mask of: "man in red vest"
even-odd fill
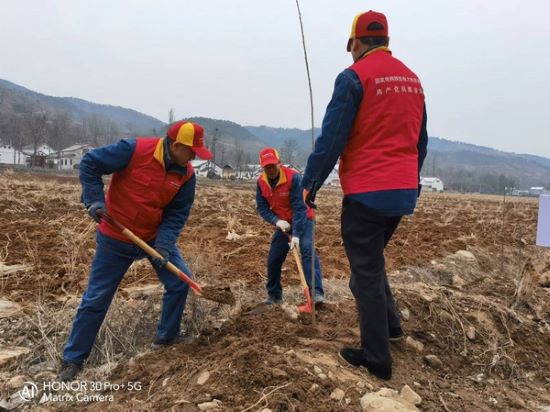
[[[315,292],[311,291],[312,245],[312,228],[313,210],[303,203],[300,175],[295,171],[280,164],[280,159],[277,150],[273,148],[265,148],[259,153],[260,163],[264,171],[257,181],[256,199],[257,209],[262,218],[277,229],[273,234],[267,265],[268,273],[266,286],[267,290],[267,304],[277,304],[282,301],[281,270],[289,250],[295,247],[300,248],[304,270],[312,299],[316,303],[324,302],[324,292],[322,282],[322,275],[318,257],[315,254]]]
[[[200,125],[184,121],[179,121],[170,126],[165,138],[140,137],[122,140],[117,143],[93,150],[84,156],[80,165],[80,179],[82,186],[82,200],[92,218],[100,223],[96,234],[97,246],[87,286],[73,324],[72,330],[64,348],[63,363],[59,375],[61,381],[71,381],[79,371],[90,353],[100,327],[114,295],[126,271],[135,260],[148,257],[165,288],[162,311],[152,348],[157,349],[185,340],[180,334],[180,326],[189,286],[169,272],[165,265],[169,261],[186,273],[190,273],[176,245],[179,235],[187,220],[194,200],[195,190],[195,175],[190,162],[196,155],[203,159],[211,159],[212,155],[203,145],[203,129]],[[150,258],[106,220],[101,220],[100,210],[106,212],[157,250],[164,258]],[[112,180],[105,200],[102,176],[112,174]]]
[[[322,184],[340,158],[339,169],[340,180],[344,195],[341,220],[341,228],[344,245],[351,267],[350,287],[357,303],[361,338],[361,348],[343,348],[339,354],[345,361],[354,366],[365,366],[374,375],[385,380],[392,377],[392,361],[389,342],[403,338],[403,331],[385,271],[384,250],[403,216],[413,213],[420,192],[419,175],[427,150],[426,113],[423,88],[417,75],[392,55],[389,49],[388,24],[385,15],[370,10],[355,17],[346,50],[351,53],[354,63],[337,77],[332,98],[327,108],[320,135],[316,142],[314,151],[309,157],[302,184],[306,203],[312,204],[317,188]]]

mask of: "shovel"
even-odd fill
[[[234,305],[235,303],[235,298],[229,287],[216,287],[202,286],[193,280],[186,274],[170,262],[166,262],[166,268],[188,285],[197,296],[201,296],[206,299],[225,304]],[[114,218],[107,213],[101,210],[98,210],[98,215],[106,220],[107,222],[116,227],[130,240],[152,257],[163,259],[164,257],[153,248]]]
[[[306,304],[298,306],[298,311],[301,313],[312,313],[313,306],[312,303],[310,291],[308,286],[306,280],[301,260],[300,256],[296,247],[295,246],[292,250],[298,269],[300,277],[300,281],[306,298]],[[289,234],[286,234],[289,239],[291,238]]]

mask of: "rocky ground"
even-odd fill
[[[344,366],[337,357],[339,347],[358,344],[357,317],[353,299],[347,286],[349,269],[339,234],[340,192],[334,188],[320,191],[316,245],[325,274],[328,302],[317,310],[314,323],[310,315],[296,314],[295,305],[302,302],[295,261],[288,258],[283,271],[286,306],[267,309],[257,304],[264,298],[265,264],[272,229],[257,217],[254,206],[254,185],[199,181],[195,207],[178,244],[196,277],[202,284],[229,283],[238,299],[238,307],[216,304],[190,295],[184,325],[195,341],[152,353],[149,349],[160,309],[162,289],[147,261],[136,262],[126,275],[77,387],[61,389],[43,384],[54,381],[64,343],[86,282],[94,247],[94,226],[79,203],[79,187],[76,179],[5,172],[0,176],[0,390],[0,407],[9,410],[72,410],[76,408],[122,410],[335,411],[550,410],[550,300],[550,251],[534,246],[537,200],[453,194],[422,194],[415,216],[405,218],[386,251],[389,276],[404,323],[407,339],[392,346],[394,376],[390,382],[377,380],[365,370]]]

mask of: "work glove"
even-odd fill
[[[164,267],[168,262],[170,257],[170,253],[167,249],[161,248],[155,248],[158,253],[162,256],[162,258],[154,257],[150,258],[151,262],[155,268],[160,269]]]
[[[284,232],[288,232],[289,231],[291,227],[290,225],[287,221],[283,220],[278,220],[276,223],[277,228]]]
[[[300,241],[299,237],[292,236],[290,243],[288,244],[291,251],[294,247],[299,248],[300,242]]]
[[[101,201],[96,201],[98,202],[94,202],[87,208],[88,214],[98,223],[102,222],[101,221],[101,217],[97,214],[98,210],[100,210],[104,212],[107,212],[106,208],[105,203]]]

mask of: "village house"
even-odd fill
[[[22,152],[17,150],[8,144],[0,144],[0,164],[12,165],[19,166],[23,166],[27,164],[28,155]]]
[[[218,178],[222,176],[222,168],[217,165],[210,160],[195,159],[191,161],[195,174],[199,177],[213,177],[217,176]]]
[[[221,177],[224,179],[235,179],[237,174],[237,172],[235,168],[228,164],[225,164],[222,169],[222,173]]]
[[[71,170],[78,169],[82,158],[85,154],[93,148],[90,144],[76,144],[59,151],[59,152],[50,155],[49,159],[54,160],[53,161],[59,170]]]
[[[53,154],[56,152],[53,148],[46,144],[41,144],[36,147],[36,152],[35,154],[35,150],[34,145],[28,145],[24,146],[22,150],[25,154],[30,155],[36,154],[36,155],[48,156]]]

